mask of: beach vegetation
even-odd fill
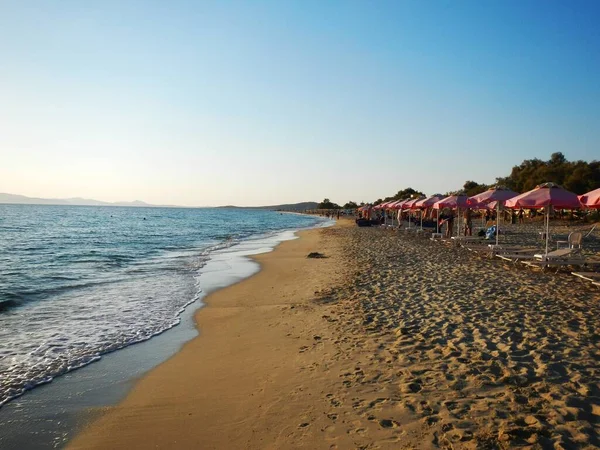
[[[341,209],[341,208],[338,204],[331,202],[329,198],[325,198],[322,202],[318,204],[317,208],[320,209]]]
[[[568,190],[580,195],[600,187],[600,161],[595,160],[588,162],[580,160],[576,161],[568,161],[560,151],[552,154],[548,162],[537,158],[525,160],[519,165],[513,167],[510,176],[496,178],[497,183],[518,192],[525,192],[544,182],[554,182]]]
[[[568,161],[562,152],[556,152],[551,155],[549,160],[545,161],[538,158],[524,160],[521,164],[514,166],[510,174],[505,177],[496,177],[496,184],[484,184],[468,179],[460,190],[446,192],[445,196],[463,194],[469,197],[483,192],[495,186],[501,186],[520,193],[528,191],[545,182],[553,182],[576,194],[580,195],[591,191],[600,188],[600,161],[596,160],[589,162],[581,160],[573,161]],[[398,191],[395,195],[376,200],[375,204],[395,200],[424,196],[424,193],[409,187]]]

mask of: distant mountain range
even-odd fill
[[[145,207],[159,206],[157,205],[152,205],[138,200],[130,202],[114,202],[114,203],[76,197],[75,198],[59,199],[49,199],[29,197],[20,195],[4,193],[0,193],[0,203],[9,204],[25,204],[48,205],[65,205],[88,206],[122,206]]]
[[[20,195],[4,193],[0,193],[0,204],[24,204],[47,205],[63,205],[86,206],[118,206],[141,207],[176,207],[173,205],[157,205],[149,204],[139,200],[128,202],[107,202],[77,197],[64,199],[50,199],[29,197]],[[310,209],[316,209],[318,202],[303,202],[301,203],[254,207],[223,206],[219,208],[235,208],[258,209],[264,209],[282,211],[304,211]]]
[[[253,209],[263,209],[279,211],[303,211],[307,210],[316,209],[319,203],[315,202],[299,202],[301,203],[289,204],[285,204],[268,206],[246,207],[241,207],[230,205],[226,206],[222,206],[219,208],[230,208]]]

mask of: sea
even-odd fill
[[[177,326],[186,307],[197,304],[207,289],[202,282],[207,266],[214,273],[231,269],[231,258],[222,255],[242,251],[249,254],[270,250],[282,240],[293,238],[295,230],[327,225],[324,219],[313,216],[255,209],[221,208],[173,208],[0,205],[0,405],[5,405],[34,388],[99,360],[105,355],[150,339]],[[229,277],[221,285],[225,285],[236,277]]]

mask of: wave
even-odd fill
[[[61,299],[88,299],[87,305],[95,305],[89,310],[111,319],[105,323],[114,324],[112,317],[107,311],[118,309],[121,314],[125,312],[129,318],[135,317],[134,321],[124,322],[128,329],[111,328],[107,334],[105,328],[93,339],[84,338],[83,347],[77,347],[81,343],[74,340],[76,335],[64,334],[70,323],[80,326],[88,326],[84,319],[76,317],[63,321],[57,320],[56,329],[50,339],[42,341],[50,346],[59,345],[49,352],[47,347],[34,351],[34,357],[52,356],[52,361],[39,365],[30,365],[36,361],[24,359],[15,368],[20,374],[11,382],[7,379],[0,393],[0,406],[41,384],[50,383],[55,377],[100,360],[102,356],[131,345],[146,341],[178,325],[184,310],[199,299],[202,293],[196,276],[196,286],[185,272],[200,274],[202,269],[211,258],[213,253],[233,247],[243,242],[274,237],[280,233],[305,227],[300,226],[295,228],[268,230],[261,233],[224,233],[220,240],[205,247],[182,246],[163,246],[163,254],[153,252],[137,253],[137,258],[124,254],[109,255],[85,253],[79,261],[95,263],[110,258],[127,266],[123,268],[110,268],[105,272],[109,279],[81,280],[77,275],[79,269],[73,274],[48,274],[45,278],[54,282],[67,281],[61,285],[49,286],[36,280],[35,285],[43,288],[9,292],[6,300],[0,302],[0,312],[14,308],[32,300],[44,299],[71,291],[90,289],[123,282],[123,285],[118,285],[90,293],[69,295]],[[168,290],[162,293],[163,280],[177,280],[167,274],[172,271],[181,273],[190,283],[185,290],[172,291],[182,294],[171,304],[172,308],[159,311],[162,315],[150,323],[144,315],[139,316],[138,311],[148,305],[148,314],[154,314],[153,303],[148,303],[144,293],[158,297],[171,298]],[[46,322],[48,310],[54,303],[45,301],[37,320]],[[69,314],[69,308],[58,312],[58,317]],[[141,293],[132,289],[134,285],[143,288]],[[120,303],[113,303],[113,292],[116,300],[121,295]],[[68,258],[65,254],[65,261],[78,262]],[[271,241],[263,245],[270,246],[276,242]],[[90,327],[89,337],[95,332]],[[59,304],[62,309],[65,304],[62,300]],[[96,273],[102,273],[101,269],[95,268]],[[8,321],[13,319],[9,316],[5,316]],[[128,304],[130,297],[135,300]],[[98,299],[99,303],[89,303]],[[36,311],[35,307],[27,311]],[[155,289],[160,285],[160,292]],[[111,335],[117,339],[109,339]]]

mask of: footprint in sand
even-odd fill
[[[379,425],[383,428],[395,428],[400,426],[400,425],[397,421],[390,419],[383,419],[379,421]]]

